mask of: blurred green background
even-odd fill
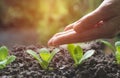
[[[32,32],[32,34],[33,36],[36,32],[37,34],[35,38],[35,39],[30,39],[33,40],[33,44],[36,38],[38,38],[36,42],[42,44],[47,44],[47,42],[51,36],[57,32],[62,31],[66,25],[67,26],[69,24],[74,22],[79,19],[86,14],[92,11],[100,5],[100,3],[104,0],[0,0],[0,31],[6,31],[5,30],[9,31],[10,30],[15,32],[19,32],[20,29],[23,35],[24,34],[26,33],[32,37],[30,32]],[[4,39],[2,37],[2,39],[0,38],[0,42],[2,42],[1,40],[3,40],[6,38],[5,36]],[[21,41],[22,42],[21,38],[20,40],[16,40],[15,44],[16,43],[17,45],[17,41]],[[9,40],[8,42],[11,40],[13,40],[9,37],[7,37],[8,39]],[[3,34],[0,34],[1,37],[1,35],[3,36],[4,32],[3,33]],[[30,38],[29,36],[29,39],[25,38],[27,40],[29,40]],[[11,35],[15,35],[13,34],[8,34]],[[0,44],[4,44],[4,42]],[[16,34],[19,35],[20,33]],[[33,30],[35,31],[30,31]],[[6,36],[8,36],[7,34]],[[14,31],[15,30],[17,31]]]

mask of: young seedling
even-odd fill
[[[86,52],[85,53],[84,55],[82,48],[80,46],[72,44],[68,44],[68,47],[67,47],[70,54],[75,63],[75,66],[77,66],[84,62],[84,61],[90,57],[94,54],[95,50],[90,50]]]
[[[100,42],[101,42],[107,46],[114,52],[116,51],[114,46],[109,42],[104,40],[100,40]]]
[[[110,43],[111,42],[105,41],[102,40],[101,42],[103,42],[106,46],[110,47],[110,49],[114,52],[116,60],[116,63],[119,64],[120,64],[120,41],[116,41],[115,44],[115,46]]]
[[[50,54],[50,51],[48,49],[44,48],[43,48],[39,50],[39,54],[38,55],[35,51],[31,50],[27,50],[27,53],[34,57],[39,63],[42,68],[46,70],[46,69],[50,69],[48,67],[51,61],[56,53],[59,52],[59,49],[54,49]]]
[[[7,47],[3,46],[1,47],[0,48],[0,69],[6,68],[5,67],[16,59],[16,56],[12,55],[11,56],[9,55]]]
[[[115,55],[117,63],[118,64],[120,64],[120,41],[118,41],[115,43],[116,51]]]

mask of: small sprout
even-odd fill
[[[100,42],[101,42],[107,46],[114,52],[115,52],[115,47],[109,42],[104,40],[100,40]]]
[[[50,51],[48,49],[44,48],[43,48],[39,50],[39,54],[38,54],[32,50],[27,50],[27,53],[34,57],[39,63],[42,68],[46,70],[47,68],[48,70],[48,67],[51,61],[56,53],[59,52],[59,49],[54,49],[50,54]]]
[[[115,43],[116,51],[115,55],[117,63],[118,64],[120,64],[120,41],[118,41]]]
[[[0,69],[6,68],[5,67],[16,59],[16,56],[12,55],[10,57],[8,51],[7,47],[3,46],[1,47],[0,48]]]
[[[114,53],[115,55],[115,56],[117,64],[120,64],[120,41],[116,41],[115,44],[115,46],[110,43],[110,42],[102,40],[102,42],[112,50],[114,50],[112,51],[116,53]]]
[[[84,62],[84,61],[90,57],[94,54],[95,50],[90,50],[84,53],[86,54],[83,54],[83,51],[81,47],[77,45],[71,44],[69,44],[68,47],[67,47],[70,54],[75,63],[75,66],[77,66]]]

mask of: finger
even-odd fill
[[[79,20],[65,27],[64,31],[67,31],[73,29],[73,25],[74,27],[78,21],[79,23]]]
[[[94,28],[94,26],[98,23],[103,20],[104,21],[104,20],[107,20],[111,18],[114,16],[114,14],[110,13],[109,12],[108,9],[106,9],[106,6],[103,5],[104,4],[104,2],[101,5],[100,7],[96,9],[96,10],[86,15],[87,15],[81,18],[78,23],[76,23],[76,25],[72,27],[73,27],[76,32],[82,32],[86,30],[92,29],[91,28]],[[103,6],[102,5],[103,5]]]
[[[74,38],[78,36],[74,30],[70,31],[72,32],[67,33],[54,37],[53,38],[51,44],[53,46],[54,46],[67,43],[72,42],[73,42],[73,39],[71,38]],[[66,41],[67,41],[67,42],[66,43]]]
[[[60,35],[61,35],[72,32],[74,30],[72,29],[67,31],[66,31],[55,34],[48,42],[48,46],[51,46],[54,38]]]
[[[65,31],[69,31],[67,30],[73,29],[73,24],[69,24],[71,25],[66,26],[64,30]]]
[[[73,31],[73,29],[69,29],[71,30],[68,30],[58,33],[53,36],[54,37],[64,34],[68,33],[72,31]]]
[[[102,26],[88,30],[88,31],[80,33],[76,32],[73,30],[71,32],[64,34],[54,37],[54,38],[51,45],[56,46],[54,45],[58,45],[72,43],[82,42],[89,41],[101,38],[110,38],[114,36],[115,34],[115,30],[116,32],[120,29],[118,29],[118,25],[120,25],[119,21],[116,22],[116,20],[120,19],[120,18],[115,18],[103,24],[102,25]]]
[[[51,44],[53,46],[64,44],[72,43],[83,42],[88,41],[99,38],[100,36],[99,37],[97,33],[97,36],[94,32],[90,32],[92,31],[94,30],[90,30],[89,32],[85,32],[81,34],[77,33],[78,32],[73,31],[69,33],[63,34],[53,38]]]

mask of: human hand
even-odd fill
[[[50,46],[54,46],[64,44],[74,43],[81,42],[89,41],[102,38],[110,38],[115,36],[118,32],[120,29],[120,0],[104,0],[103,2],[97,9],[81,18],[81,19],[69,25],[65,28],[65,31],[55,34],[49,41],[48,44]]]

